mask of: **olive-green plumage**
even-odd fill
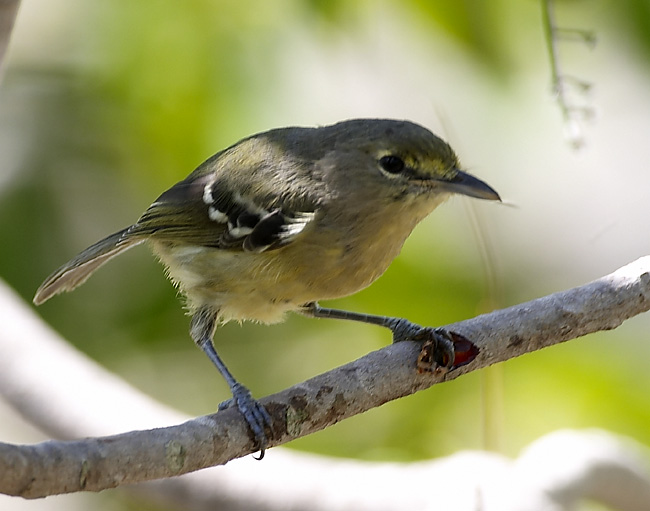
[[[405,121],[360,119],[319,128],[282,128],[251,136],[209,158],[185,179],[162,194],[133,225],[98,242],[53,273],[38,290],[34,300],[38,305],[59,292],[72,290],[109,259],[140,242],[149,241],[173,281],[185,295],[193,317],[192,336],[224,374],[211,344],[205,342],[217,323],[233,319],[279,322],[287,311],[300,310],[316,301],[348,295],[368,286],[386,270],[415,226],[452,193],[498,201],[499,195],[485,183],[459,170],[461,165],[449,145],[419,125]],[[246,400],[234,392],[236,401]]]
[[[173,280],[187,295],[190,307],[213,305],[221,319],[250,319],[270,322],[280,320],[283,313],[312,301],[348,295],[367,286],[384,272],[416,224],[453,192],[493,199],[497,193],[475,179],[468,184],[454,181],[459,174],[459,162],[448,144],[414,123],[388,120],[354,120],[320,128],[281,128],[247,138],[207,160],[188,177],[160,196],[135,224],[95,244],[51,275],[38,290],[34,301],[40,304],[55,294],[75,288],[108,259],[148,239]],[[234,206],[298,216],[299,233],[288,233],[263,251],[246,250],[243,236],[224,243],[223,236],[229,222],[212,220],[207,212],[212,203],[225,210]],[[405,163],[402,171],[393,175],[381,170],[379,160],[386,156],[397,156]],[[206,185],[211,189],[211,202],[206,201]]]

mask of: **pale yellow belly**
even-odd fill
[[[314,301],[336,298],[354,293],[366,287],[383,273],[397,253],[387,255],[385,246],[375,254],[365,254],[364,258],[353,248],[298,244],[262,253],[238,252],[184,245],[171,246],[162,242],[154,242],[154,250],[167,269],[169,276],[187,297],[190,310],[206,304],[218,310],[220,321],[249,320],[271,323],[281,321],[286,313]]]
[[[190,310],[203,306],[214,307],[221,321],[238,320],[251,320],[269,323],[281,321],[286,312],[298,309],[307,303],[350,295],[366,287],[383,274],[392,261],[399,253],[404,242],[417,222],[432,210],[436,203],[428,202],[417,214],[401,215],[402,211],[381,211],[387,217],[368,220],[363,228],[354,229],[359,226],[354,219],[344,219],[351,229],[341,231],[339,223],[330,227],[323,222],[316,228],[312,225],[298,239],[284,247],[259,253],[226,250],[169,243],[152,239],[154,251],[166,266],[170,277],[187,297]]]

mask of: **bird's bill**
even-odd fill
[[[501,201],[499,194],[485,182],[463,171],[458,171],[456,175],[450,180],[439,181],[442,187],[451,193],[459,194],[480,199]]]

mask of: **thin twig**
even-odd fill
[[[565,74],[561,70],[558,44],[560,39],[569,37],[580,40],[592,47],[595,45],[596,38],[593,32],[576,29],[559,28],[556,23],[553,4],[553,0],[542,0],[542,10],[543,24],[547,47],[548,57],[550,62],[552,90],[561,111],[565,126],[566,137],[575,149],[584,146],[585,141],[581,121],[586,117],[590,117],[594,114],[590,107],[577,107],[571,104],[569,97],[568,87],[569,81],[573,85],[578,87],[579,92],[586,92],[591,88],[591,84]]]

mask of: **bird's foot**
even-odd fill
[[[454,366],[455,354],[454,342],[455,340],[454,334],[442,328],[438,328],[424,327],[402,318],[391,318],[386,326],[393,332],[393,343],[407,341],[414,341],[423,343],[422,351],[418,359],[418,370],[421,372],[436,372],[445,371]]]
[[[266,427],[273,436],[273,428],[271,416],[260,402],[253,398],[249,390],[241,384],[237,383],[231,388],[233,397],[223,402],[219,406],[219,411],[236,405],[239,411],[244,417],[255,437],[256,445],[260,452],[258,460],[262,459],[268,446],[268,438],[266,432]]]

